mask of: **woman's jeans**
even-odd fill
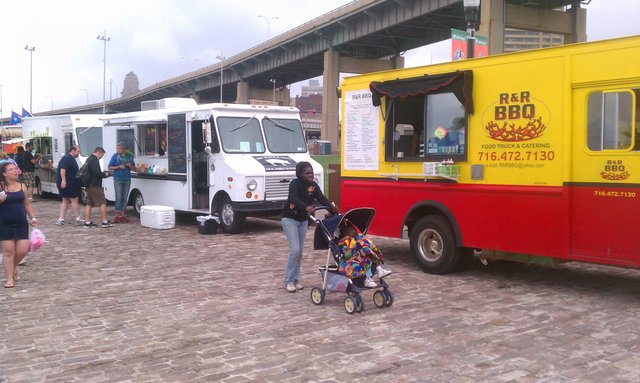
[[[285,284],[290,282],[294,283],[299,280],[300,268],[305,238],[308,225],[308,220],[300,221],[289,218],[282,218],[281,221],[284,232],[288,242],[289,252],[284,280]]]
[[[130,188],[131,180],[126,181],[114,180],[115,196],[115,211],[120,212],[125,210],[127,204],[127,200]]]

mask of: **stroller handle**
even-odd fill
[[[316,211],[321,210],[325,210],[331,212],[332,212],[334,207],[332,206],[316,206],[315,209]],[[313,214],[308,214],[308,215],[311,219],[313,222],[318,223],[320,220],[316,218]]]

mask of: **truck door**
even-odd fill
[[[191,165],[191,196],[193,209],[209,209],[209,192],[208,169],[208,154],[205,150],[206,145],[204,138],[203,121],[192,121],[190,131],[191,153],[192,158]]]
[[[570,253],[573,258],[588,261],[605,260],[609,263],[624,265],[640,265],[640,239],[638,215],[640,211],[640,152],[639,119],[640,86],[616,87],[575,89],[573,93],[573,119],[571,177],[569,184],[570,222]]]

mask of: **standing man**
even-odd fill
[[[77,176],[79,168],[76,159],[80,153],[80,147],[77,145],[73,145],[70,151],[59,161],[56,182],[60,197],[63,199],[60,207],[59,216],[56,225],[64,225],[67,208],[71,203],[73,215],[76,217],[75,222],[77,226],[82,226],[84,222],[80,214],[79,202],[79,198],[81,191],[81,186]]]
[[[123,142],[118,142],[116,149],[116,153],[114,153],[108,165],[113,174],[115,193],[115,214],[114,223],[128,223],[129,219],[125,217],[125,212],[127,204],[127,198],[129,194],[131,179],[131,172],[136,170],[133,154],[127,150]]]
[[[107,219],[106,202],[104,191],[102,187],[102,179],[109,177],[109,172],[101,170],[99,161],[104,156],[105,152],[104,148],[100,147],[96,147],[93,153],[87,158],[87,169],[90,177],[90,181],[87,187],[87,197],[85,209],[85,219],[84,228],[90,228],[98,226],[90,221],[91,209],[94,206],[99,207],[101,219],[101,227],[105,228],[113,226],[113,223]]]
[[[33,146],[31,142],[30,142],[25,145],[25,150],[21,157],[22,161],[23,170],[23,181],[27,189],[27,197],[29,201],[33,200],[32,198],[33,190],[35,187],[35,165],[39,160],[41,156],[39,155],[35,157],[31,153]]]

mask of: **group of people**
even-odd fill
[[[113,173],[116,196],[115,215],[114,222],[125,223],[129,222],[125,215],[126,204],[131,180],[131,171],[136,169],[133,156],[126,148],[124,144],[118,143],[116,152],[109,161],[108,171],[101,171],[99,160],[106,154],[104,148],[96,147],[85,163],[88,174],[88,184],[83,186],[77,175],[80,170],[76,159],[80,154],[80,147],[74,144],[71,149],[58,163],[56,182],[60,197],[62,198],[57,225],[64,225],[67,208],[71,205],[76,225],[88,228],[98,226],[90,220],[92,207],[99,207],[102,227],[110,227],[114,224],[107,218],[106,203],[102,181]],[[24,150],[18,150],[15,160],[7,157],[6,153],[0,152],[0,239],[2,246],[2,262],[6,280],[4,288],[13,288],[19,277],[18,266],[28,254],[30,227],[35,227],[38,223],[32,204],[32,191],[35,186],[35,165],[41,157],[31,154],[31,143],[27,143]],[[87,197],[84,218],[80,216],[79,198],[82,186],[86,187]]]
[[[81,181],[77,176],[80,171],[76,159],[80,154],[80,147],[76,145],[59,161],[56,182],[60,197],[62,198],[57,225],[64,225],[68,208],[71,205],[76,225],[90,228],[99,226],[90,220],[92,207],[98,207],[101,221],[100,226],[104,228],[112,227],[116,223],[128,223],[129,219],[125,215],[127,201],[131,180],[131,171],[135,171],[135,162],[132,154],[123,143],[118,143],[116,149],[108,164],[108,170],[102,172],[99,162],[105,154],[105,149],[101,147],[96,147],[93,152],[87,159],[84,165],[88,174],[86,185],[81,185]],[[101,180],[113,175],[116,198],[115,205],[115,216],[112,222],[107,217],[106,200]],[[86,202],[84,217],[80,215],[79,199],[82,186],[86,187]]]
[[[319,186],[314,180],[314,175],[312,166],[309,162],[303,161],[296,165],[296,178],[291,181],[289,185],[288,198],[283,209],[281,222],[288,245],[289,250],[284,279],[285,289],[290,292],[295,292],[304,288],[299,278],[305,238],[308,226],[309,214],[315,214],[314,201],[324,206],[332,206],[333,214],[339,213],[338,207],[330,202],[322,192]],[[383,259],[382,252],[352,224],[345,220],[340,228],[340,237],[338,244],[341,253],[338,268],[341,273],[350,278],[358,278],[365,277],[364,286],[372,288],[378,286],[373,279],[373,269],[380,279],[392,273],[382,268]]]

